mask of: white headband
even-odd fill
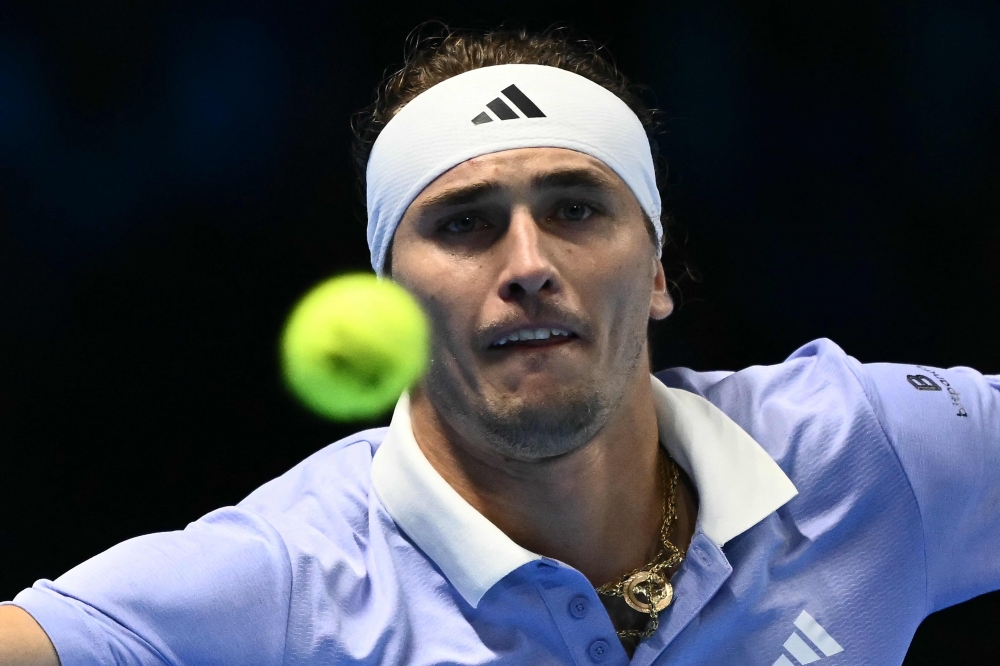
[[[367,167],[368,241],[373,269],[381,275],[394,232],[410,203],[437,177],[458,164],[484,154],[525,147],[554,147],[570,149],[595,157],[612,169],[630,188],[655,227],[658,241],[662,239],[661,206],[648,139],[639,119],[620,98],[602,86],[568,70],[532,64],[509,64],[474,69],[443,81],[414,98],[385,126],[374,144]]]

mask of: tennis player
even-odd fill
[[[647,324],[670,315],[672,303],[660,254],[665,240],[650,136],[651,116],[619,73],[591,47],[547,32],[452,33],[411,53],[404,68],[387,81],[359,131],[357,155],[365,176],[372,266],[412,290],[433,320],[432,365],[419,386],[400,398],[389,427],[360,432],[315,454],[234,506],[220,509],[176,532],[147,535],[117,545],[52,581],[40,580],[0,610],[0,664],[90,664],[513,664],[689,664],[789,666],[813,663],[882,666],[901,663],[917,626],[930,613],[1000,586],[1000,379],[965,368],[859,363],[827,339],[809,343],[778,365],[732,372],[650,371]]]

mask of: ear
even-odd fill
[[[650,306],[650,318],[656,320],[660,320],[664,319],[672,313],[674,307],[674,303],[667,289],[667,283],[664,270],[660,259],[654,256],[652,260],[655,273],[653,283]]]

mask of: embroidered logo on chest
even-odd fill
[[[814,647],[826,657],[830,657],[844,650],[813,617],[803,610],[794,622],[796,628],[782,646],[795,661],[790,660],[786,654],[782,653],[772,666],[790,666],[810,664],[823,658],[817,652]],[[803,633],[811,643],[802,637]]]

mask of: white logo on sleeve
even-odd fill
[[[798,663],[804,665],[818,661],[822,658],[812,647],[813,645],[828,658],[844,650],[817,621],[805,611],[802,611],[794,622],[795,627],[811,641],[812,646],[802,637],[798,631],[794,631],[782,646]],[[793,662],[783,653],[771,666],[795,666]]]

